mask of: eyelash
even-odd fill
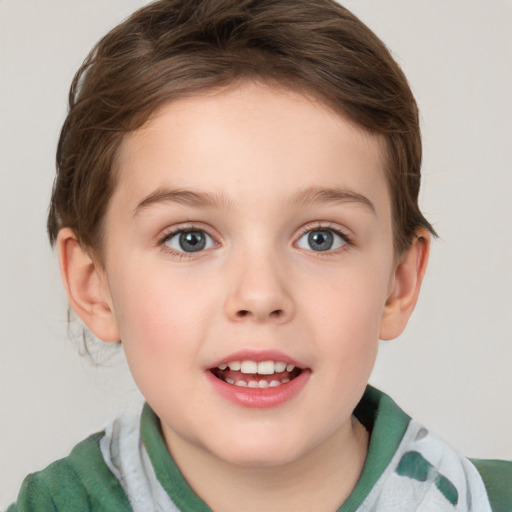
[[[352,238],[345,232],[329,223],[324,223],[318,222],[313,224],[308,224],[301,229],[294,243],[294,247],[302,237],[308,233],[315,231],[329,231],[340,237],[345,243],[342,247],[332,250],[321,251],[307,250],[316,256],[320,257],[336,255],[353,245]],[[195,252],[177,251],[165,244],[174,237],[178,235],[190,232],[202,232],[212,239],[215,245],[219,245],[215,238],[210,233],[201,226],[195,226],[189,225],[176,228],[165,232],[157,240],[156,245],[160,247],[165,251],[179,257],[180,259],[192,257],[196,254]],[[204,249],[196,252],[202,253],[209,249]]]
[[[343,246],[337,249],[324,251],[312,251],[314,250],[307,251],[318,257],[334,256],[338,255],[349,247],[354,245],[352,237],[338,227],[330,223],[323,223],[319,221],[318,222],[304,226],[301,230],[294,245],[306,234],[315,231],[329,231],[340,237],[345,243]]]
[[[196,226],[188,225],[186,226],[181,226],[170,230],[163,233],[162,236],[158,238],[156,245],[166,252],[178,257],[181,259],[186,258],[192,257],[197,254],[195,252],[177,251],[165,244],[174,237],[178,235],[187,233],[192,232],[200,232],[205,233],[208,237],[212,239],[215,245],[218,245],[218,243],[215,238],[215,237],[210,234],[201,226]],[[197,251],[197,252],[201,253],[205,252],[205,250]]]

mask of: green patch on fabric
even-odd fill
[[[404,454],[401,459],[396,471],[401,476],[403,476],[420,481],[426,481],[433,467],[419,452],[412,451]]]
[[[458,501],[458,494],[457,490],[450,480],[436,470],[419,452],[412,451],[404,454],[401,459],[396,469],[396,473],[402,476],[407,477],[422,482],[433,481],[437,488],[452,505],[457,505]]]
[[[444,476],[439,473],[435,480],[435,484],[438,489],[446,498],[453,506],[457,505],[458,501],[458,494],[457,490],[450,480]]]

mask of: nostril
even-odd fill
[[[263,315],[262,318],[266,318],[279,319],[283,318],[285,315],[285,311],[282,309],[271,310],[267,315]],[[247,310],[238,310],[236,313],[236,317],[239,319],[245,318],[253,315],[257,318],[259,318],[259,315],[251,310]]]

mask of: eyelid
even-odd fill
[[[330,253],[335,253],[341,250],[347,246],[353,245],[352,235],[348,233],[348,230],[341,227],[337,224],[330,222],[314,221],[301,227],[295,239],[294,245],[297,245],[298,241],[306,234],[312,231],[320,231],[322,230],[331,231],[342,238],[345,242],[344,246],[338,249],[330,250],[322,252],[323,251],[316,251],[310,250],[313,252],[326,255]]]
[[[165,244],[168,240],[180,233],[192,231],[202,231],[213,240],[215,246],[219,246],[221,238],[218,234],[212,234],[213,229],[209,226],[201,222],[185,222],[181,224],[173,225],[163,230],[156,238],[155,245],[166,251],[182,257],[198,256],[200,254],[210,250],[211,248],[202,250],[195,253],[194,252],[176,251]],[[318,254],[324,254],[335,253],[348,246],[353,245],[353,239],[348,229],[341,227],[339,224],[327,221],[313,221],[302,226],[295,237],[294,246],[296,246],[299,239],[309,232],[317,230],[325,230],[332,231],[343,239],[346,243],[340,248],[323,252],[310,250]]]
[[[344,238],[348,240],[352,237],[348,229],[341,226],[337,223],[332,222],[328,221],[312,221],[302,226],[298,231],[297,239],[298,238],[308,232],[316,230],[330,230],[338,234]]]
[[[219,237],[211,233],[212,229],[208,226],[202,223],[187,222],[185,223],[171,226],[163,230],[156,238],[155,245],[159,247],[163,250],[172,254],[182,257],[186,257],[197,256],[202,253],[207,252],[214,247],[195,252],[178,251],[166,245],[166,242],[178,235],[182,233],[198,231],[202,232],[210,238],[211,238],[215,246],[219,245]]]

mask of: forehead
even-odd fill
[[[153,115],[145,125],[126,136],[121,145],[117,161],[117,186],[114,196],[122,196],[124,204],[137,205],[139,200],[161,187],[200,188],[228,197],[233,204],[253,198],[261,203],[266,198],[276,194],[291,195],[295,190],[321,186],[355,189],[375,197],[376,202],[387,202],[387,188],[384,169],[384,138],[369,133],[353,122],[312,97],[286,88],[252,83],[236,86],[170,102]]]

